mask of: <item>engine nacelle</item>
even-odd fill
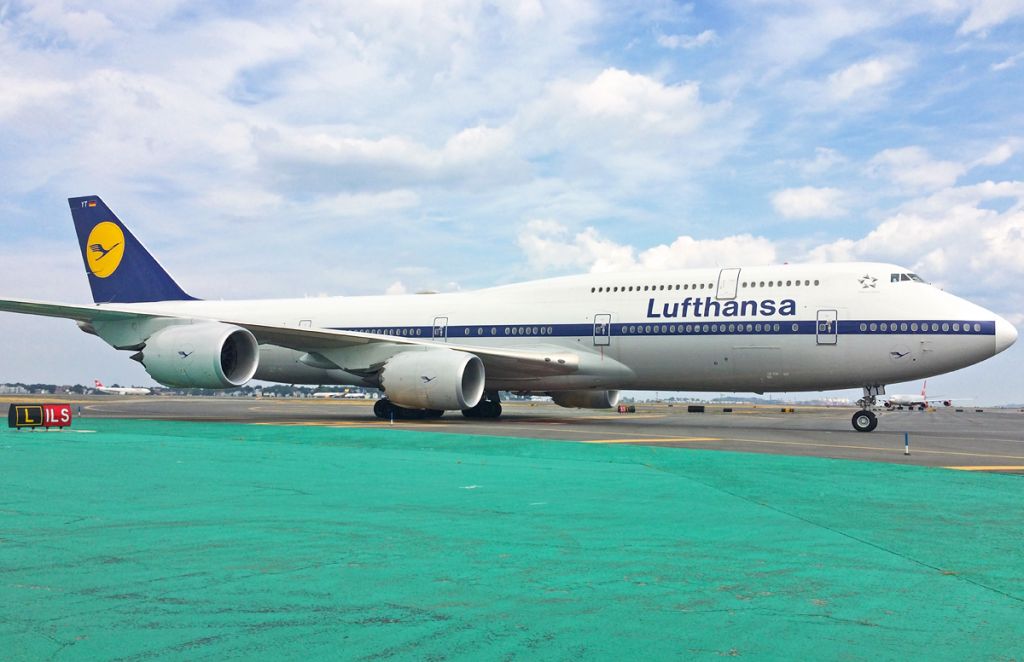
[[[484,364],[476,355],[448,349],[426,349],[400,352],[386,361],[381,373],[381,385],[390,400],[396,404],[410,408],[442,410],[470,409],[478,404],[483,395],[485,380]]]
[[[617,405],[620,397],[620,390],[604,390],[598,391],[584,390],[552,392],[550,394],[555,404],[567,408],[602,409],[613,408]]]
[[[163,385],[176,387],[220,389],[242,386],[252,378],[258,366],[259,356],[258,343],[251,332],[241,327],[215,322],[173,325],[156,332],[147,339],[144,350],[132,358],[138,358],[152,377]]]

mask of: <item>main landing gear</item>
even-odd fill
[[[502,408],[499,397],[497,393],[485,394],[485,397],[473,408],[462,410],[463,416],[467,418],[483,418],[496,419],[500,417],[502,412]]]
[[[877,400],[877,396],[885,394],[884,386],[876,386],[864,387],[864,395],[857,403],[862,409],[854,414],[852,418],[852,424],[854,429],[859,432],[871,432],[877,427],[878,421],[877,416],[871,409],[878,409]]]
[[[415,420],[436,419],[444,415],[444,410],[416,409],[406,408],[395,404],[386,398],[383,398],[376,401],[374,405],[374,413],[377,418],[388,420]]]

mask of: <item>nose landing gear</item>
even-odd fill
[[[884,385],[878,385],[864,387],[864,395],[857,403],[862,409],[854,414],[852,418],[852,425],[855,430],[859,432],[871,432],[877,427],[878,421],[877,417],[873,410],[878,410],[877,399],[878,395],[884,395],[885,391]]]
[[[868,410],[862,410],[854,413],[852,420],[852,424],[855,430],[859,432],[869,432],[874,430],[877,426],[878,421],[876,415],[872,412]]]

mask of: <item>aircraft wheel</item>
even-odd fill
[[[477,405],[472,408],[463,410],[462,411],[464,417],[473,419],[482,418],[487,418],[496,419],[500,417],[502,412],[502,408],[500,402],[492,400],[481,400]]]
[[[855,413],[852,418],[852,424],[854,429],[859,432],[869,432],[874,430],[877,426],[878,421],[876,415],[870,411],[866,410],[862,410]]]
[[[376,417],[382,419],[389,419],[394,407],[390,401],[385,398],[377,400],[374,404],[373,410]]]

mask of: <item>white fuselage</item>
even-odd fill
[[[787,265],[731,269],[701,269],[625,274],[591,274],[528,282],[463,293],[244,301],[199,301],[134,304],[137,310],[216,320],[365,332],[426,340],[438,345],[539,348],[560,348],[590,355],[596,361],[616,362],[626,369],[604,373],[487,378],[487,390],[551,391],[592,388],[652,390],[765,391],[820,390],[890,384],[944,373],[982,361],[1014,343],[1017,331],[997,314],[922,282],[899,280],[906,268],[877,263]],[[291,383],[377,385],[372,378],[300,363],[303,352],[263,344],[256,379]]]
[[[137,387],[110,387],[100,386],[93,389],[97,393],[109,395],[147,395],[151,393],[151,390],[147,388]]]

